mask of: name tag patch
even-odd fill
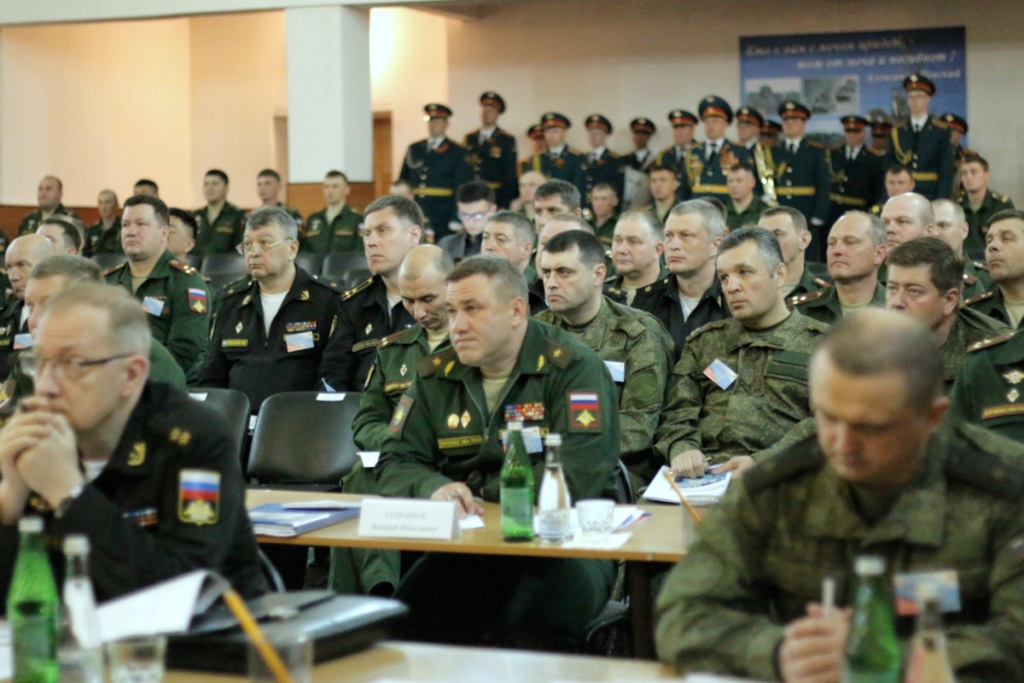
[[[179,501],[178,510],[179,520],[186,523],[198,525],[207,525],[216,523],[219,517],[219,491],[221,476],[219,472],[209,470],[183,469],[179,475]]]
[[[1024,415],[1024,404],[1005,404],[1003,405],[992,406],[985,408],[982,412],[981,419],[985,420],[1016,415]]]
[[[483,441],[482,435],[471,435],[467,436],[453,437],[438,439],[438,448],[442,450],[454,449],[481,445]]]
[[[288,334],[284,335],[287,351],[290,353],[303,350],[314,349],[314,338],[311,332],[306,331],[298,333]]]
[[[243,348],[247,347],[249,339],[222,339],[222,348]]]

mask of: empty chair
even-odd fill
[[[233,276],[232,279],[238,279],[247,275],[244,259],[242,255],[233,252],[229,253],[224,253],[210,254],[203,259],[201,267],[201,274],[212,279],[215,276]]]
[[[370,278],[372,274],[369,270],[361,269],[352,269],[339,278],[330,281],[343,290],[351,288]]]
[[[368,266],[364,251],[343,251],[328,254],[324,259],[321,275],[329,280],[336,281],[341,281],[349,271],[356,270],[366,270]]]
[[[92,256],[91,259],[104,271],[119,265],[127,261],[127,257],[125,254],[109,253],[100,253]]]
[[[247,396],[242,392],[234,389],[212,388],[203,388],[189,391],[191,397],[216,411],[224,417],[234,438],[239,455],[243,471],[245,467],[243,446],[246,440],[250,411],[250,402]]]
[[[288,392],[273,395],[264,402],[260,409],[250,453],[248,475],[255,483],[272,485],[277,488],[294,488],[316,490],[336,490],[342,476],[351,470],[357,459],[351,424],[360,402],[361,393],[327,394],[316,392]]]
[[[312,275],[318,275],[321,271],[324,258],[322,254],[300,251],[296,256],[295,265],[301,268],[308,273]]]

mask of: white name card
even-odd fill
[[[455,501],[434,501],[410,499],[365,498],[360,511],[358,535],[363,537],[425,539],[436,540],[449,540],[461,535]]]

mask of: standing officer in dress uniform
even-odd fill
[[[783,137],[779,149],[773,150],[775,189],[779,205],[792,207],[802,212],[806,217],[812,233],[811,254],[816,262],[824,262],[828,227],[826,223],[829,217],[832,178],[824,148],[803,138],[807,121],[811,115],[809,108],[798,102],[788,99],[779,106],[779,114],[783,120]]]
[[[679,183],[677,194],[678,201],[684,201],[690,198],[691,188],[691,183],[687,169],[686,160],[689,151],[697,144],[694,140],[694,131],[698,121],[697,117],[689,111],[677,109],[668,113],[668,119],[671,123],[673,135],[673,145],[662,150],[655,162],[661,165],[673,168],[676,173]]]
[[[527,130],[527,135],[531,141],[532,149],[531,155],[518,161],[518,175],[521,176],[529,171],[533,170],[533,158],[538,155],[541,155],[547,152],[547,144],[545,139],[543,126],[539,124],[533,124]]]
[[[931,98],[936,92],[935,84],[924,75],[912,74],[902,81],[910,111],[910,119],[894,127],[891,134],[892,144],[886,156],[887,165],[898,163],[911,167],[916,186],[915,191],[930,200],[938,198],[951,198],[954,178],[954,161],[955,151],[952,144],[948,125],[943,121],[930,117],[928,108]]]
[[[586,156],[579,151],[568,146],[565,140],[567,130],[571,125],[570,119],[556,112],[548,112],[543,115],[541,123],[548,151],[541,153],[535,153],[531,160],[531,170],[540,172],[549,180],[555,179],[569,182],[578,189],[582,197],[586,197],[586,173],[587,169]]]
[[[886,119],[879,117],[874,117],[870,119],[871,137],[871,144],[868,150],[880,157],[885,157],[891,146],[891,140],[892,124]]]
[[[764,119],[758,110],[745,106],[738,109],[735,114],[738,139],[738,144],[744,147],[751,156],[754,155],[755,148],[760,138],[760,132],[764,125]]]
[[[621,195],[624,207],[637,208],[647,202],[648,195],[647,188],[647,172],[656,161],[656,156],[648,147],[649,140],[656,130],[654,124],[648,119],[642,117],[632,120],[631,125],[634,149],[630,154],[626,155],[621,159],[623,174]]]
[[[311,215],[301,238],[301,251],[325,254],[341,251],[358,251],[363,249],[360,231],[364,216],[355,210],[346,202],[350,192],[347,176],[339,170],[331,170],[326,174],[323,185],[323,193],[326,204],[324,209]]]
[[[489,91],[480,95],[481,115],[481,127],[465,135],[464,144],[467,151],[467,161],[471,167],[475,178],[485,181],[494,191],[498,207],[502,209],[507,208],[518,195],[517,146],[515,137],[498,126],[498,117],[505,112],[506,106],[502,97],[497,93]]]
[[[408,148],[399,177],[409,183],[413,193],[427,221],[428,240],[437,241],[451,233],[449,223],[457,221],[457,212],[454,194],[457,188],[472,179],[472,170],[466,160],[466,150],[445,136],[453,110],[442,104],[431,103],[424,106],[428,127],[428,138],[411,144]]]
[[[297,266],[294,261],[299,249],[297,223],[286,208],[270,206],[258,209],[249,216],[240,249],[251,279],[227,290],[219,303],[205,362],[198,375],[198,386],[238,389],[248,396],[252,413],[257,413],[264,400],[275,393],[316,390],[322,355],[336,321],[340,294],[333,286]]]
[[[618,196],[622,196],[624,171],[621,158],[606,147],[607,137],[611,135],[613,131],[612,123],[605,117],[599,114],[594,114],[586,118],[585,124],[591,149],[587,156],[586,179],[586,205],[591,206],[594,188],[603,183],[607,183],[614,188]]]
[[[210,169],[203,178],[203,193],[208,205],[194,212],[198,228],[194,253],[201,257],[216,253],[230,253],[240,243],[245,224],[245,211],[227,201],[229,182],[227,174],[219,169]]]
[[[782,132],[782,127],[780,123],[770,119],[766,119],[761,131],[760,140],[764,148],[774,148],[778,147],[779,141],[779,137]]]
[[[866,118],[852,115],[841,118],[844,129],[845,145],[829,150],[828,157],[832,177],[831,210],[827,223],[830,227],[842,214],[849,210],[867,211],[880,198],[884,184],[884,171],[882,159],[877,154],[871,154],[865,146],[866,130],[870,124]]]
[[[703,145],[692,147],[686,158],[688,173],[694,199],[710,196],[716,198],[724,204],[730,199],[727,184],[727,173],[737,164],[741,162],[750,163],[751,159],[746,149],[727,140],[724,133],[733,120],[733,112],[730,106],[723,98],[711,95],[703,99],[698,108],[699,114],[704,125],[706,140]]]

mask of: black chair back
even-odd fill
[[[127,257],[125,254],[111,253],[100,253],[92,256],[91,259],[94,262],[100,267],[101,271],[105,271],[121,264],[127,261]]]
[[[194,399],[202,402],[222,415],[228,423],[238,451],[243,472],[245,468],[243,445],[245,444],[250,416],[250,402],[247,396],[242,392],[234,389],[212,388],[190,389],[190,396]]]
[[[332,252],[324,258],[321,275],[331,281],[340,282],[351,270],[367,270],[368,266],[364,252],[360,250]]]
[[[311,275],[318,275],[321,271],[324,258],[323,254],[308,252],[304,252],[300,251],[296,257],[295,264]]]
[[[261,406],[253,438],[247,474],[255,483],[323,490],[337,489],[341,478],[351,470],[358,458],[352,432],[352,421],[359,406],[361,393],[348,391],[341,400],[336,400],[342,394],[326,394],[318,392],[289,392],[272,395]]]
[[[209,277],[230,275],[235,279],[239,279],[247,275],[244,258],[242,255],[234,252],[211,254],[203,258],[200,271],[202,275]]]

